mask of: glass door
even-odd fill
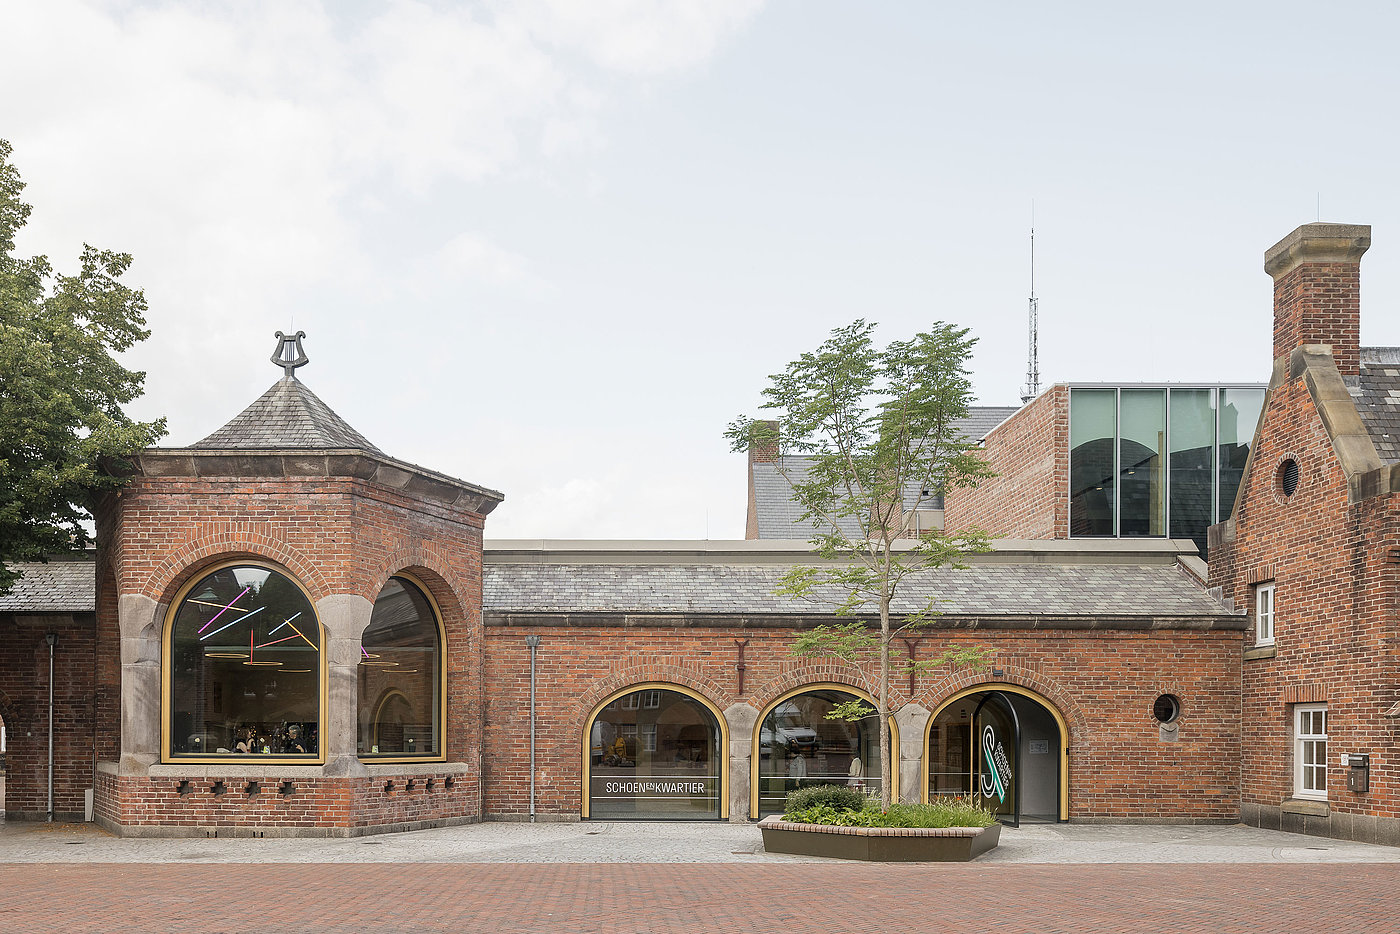
[[[1019,720],[1012,704],[1001,691],[993,691],[984,696],[976,707],[972,720],[972,740],[974,745],[970,759],[974,770],[973,793],[975,802],[991,811],[1002,823],[1015,827],[1019,826],[1021,818],[1020,789],[1018,779],[1020,736]]]

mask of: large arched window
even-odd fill
[[[245,562],[223,566],[201,577],[182,590],[170,622],[166,644],[167,697],[164,742],[165,757],[171,759],[261,756],[314,760],[322,759],[322,635],[311,601],[295,581],[272,567]]]
[[[377,596],[370,622],[363,635],[358,674],[358,754],[367,759],[440,758],[443,754],[440,724],[443,710],[442,641],[438,615],[425,590],[406,577],[392,577]]]
[[[882,777],[878,722],[874,714],[856,722],[827,719],[827,714],[839,704],[855,700],[874,705],[869,697],[838,685],[813,685],[787,693],[766,709],[755,738],[756,781],[752,806],[754,817],[782,812],[787,794],[800,787],[821,784],[843,785],[870,794],[879,794]],[[892,748],[898,750],[898,736],[891,718]]]
[[[726,738],[722,719],[709,703],[687,689],[675,685],[648,683],[634,686],[607,699],[590,718],[584,744],[584,818],[614,820],[673,820],[718,819],[727,816],[724,782]]]

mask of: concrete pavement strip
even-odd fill
[[[8,822],[0,824],[0,863],[752,863],[839,862],[825,859],[766,854],[756,825],[721,823],[550,822],[546,823],[487,822],[456,827],[348,838],[118,838],[91,824],[55,824]],[[1097,864],[1126,863],[1400,863],[1400,848],[1271,831],[1238,825],[1042,824],[1003,829],[1001,846],[978,859],[984,863]]]

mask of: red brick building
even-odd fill
[[[224,428],[189,448],[142,451],[129,487],[99,505],[97,555],[36,566],[0,605],[0,713],[8,732],[9,813],[27,817],[92,815],[120,834],[347,835],[488,819],[751,819],[776,810],[789,789],[820,781],[876,790],[882,773],[873,724],[826,720],[832,705],[874,694],[867,675],[838,662],[797,659],[788,650],[797,632],[834,618],[827,606],[774,596],[782,571],[812,559],[802,542],[482,542],[485,521],[501,494],[387,456],[342,420],[293,375],[302,358],[292,337],[278,348],[287,375]],[[1007,820],[1237,821],[1399,843],[1389,746],[1400,707],[1393,661],[1400,547],[1396,475],[1400,354],[1345,346],[1357,333],[1356,271],[1366,229],[1308,225],[1268,254],[1279,297],[1275,372],[1267,396],[1252,386],[1055,386],[1020,411],[981,412],[976,432],[1002,477],[944,505],[947,525],[980,524],[1006,537],[964,571],[933,571],[909,582],[900,610],[937,598],[942,616],[898,651],[915,661],[970,642],[990,649],[988,669],[938,668],[897,679],[892,791],[903,800],[972,793]],[[751,459],[750,529],[761,539],[793,518],[766,516],[776,451]],[[1209,573],[1184,529],[1230,516],[1212,531]],[[53,807],[48,806],[49,736],[53,736]]]
[[[1371,243],[1369,226],[1308,223],[1266,252],[1265,269],[1274,278],[1274,362],[1268,394],[1233,518],[1212,530],[1209,578],[1252,619],[1242,664],[1241,807],[1243,820],[1254,825],[1400,845],[1400,770],[1395,758],[1400,677],[1395,657],[1400,625],[1400,349],[1360,347],[1360,259]]]

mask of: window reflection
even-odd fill
[[[1130,390],[1124,389],[1120,395],[1119,486],[1119,534],[1123,536],[1163,536],[1166,530],[1165,510],[1166,502],[1165,475],[1166,431],[1165,390]]]
[[[358,667],[358,751],[362,757],[440,756],[441,653],[438,620],[429,599],[415,584],[405,578],[395,577],[386,584],[376,599],[371,620],[362,637],[361,657]]]
[[[835,705],[857,699],[856,695],[836,690],[818,690],[800,694],[782,701],[769,712],[759,728],[759,816],[782,812],[786,795],[795,788],[818,784],[840,784],[874,794],[879,793],[882,773],[879,756],[879,730],[873,715],[858,722],[825,719]]]
[[[650,688],[630,692],[606,704],[589,727],[589,817],[596,819],[651,819],[660,820],[715,819],[720,816],[720,746],[718,721],[703,703],[678,691]]]
[[[1213,511],[1215,412],[1213,391],[1208,389],[1172,389],[1170,393],[1170,534],[1172,538],[1193,539],[1203,554],[1206,547],[1206,529],[1215,521]]]
[[[300,588],[286,576],[263,566],[239,565],[219,569],[198,580],[178,604],[169,637],[169,691],[168,748],[171,757],[261,755],[316,758],[319,753],[320,705],[320,628],[311,605]]]
[[[1117,431],[1116,390],[1073,390],[1070,402],[1070,429],[1071,437],[1070,460],[1070,533],[1074,536],[1110,536],[1115,534],[1114,516],[1115,500],[1115,442]]]
[[[1221,392],[1222,397],[1219,427],[1218,446],[1220,467],[1219,490],[1219,517],[1221,521],[1230,518],[1263,404],[1264,394],[1263,389],[1226,389]]]

